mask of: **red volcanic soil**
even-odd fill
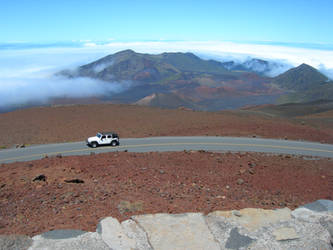
[[[97,104],[93,105],[78,105],[32,108],[19,110],[7,113],[0,114],[0,148],[7,147],[12,147],[16,144],[38,144],[60,142],[81,141],[99,131],[115,131],[122,137],[173,136],[197,136],[201,135],[220,136],[235,136],[277,138],[314,141],[333,143],[333,130],[326,126],[321,126],[318,122],[314,125],[285,119],[253,114],[249,111],[198,112],[183,109],[173,110],[128,105]]]
[[[319,199],[333,199],[333,161],[328,159],[295,157],[286,155],[268,155],[256,153],[218,153],[187,151],[183,152],[153,153],[110,153],[85,156],[58,157],[46,158],[36,161],[6,164],[2,164],[0,168],[0,234],[26,234],[31,236],[54,229],[78,229],[95,232],[98,221],[109,215],[123,221],[134,214],[201,212],[208,213],[212,211],[238,209],[249,207],[270,209],[284,207],[294,208]]]

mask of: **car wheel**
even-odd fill
[[[117,142],[116,141],[112,141],[111,144],[111,146],[116,146],[117,144]]]
[[[96,142],[92,142],[91,145],[93,148],[96,148],[98,144]]]

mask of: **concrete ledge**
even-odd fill
[[[205,216],[200,213],[170,214],[155,214],[134,216],[130,219],[120,223],[117,219],[110,217],[105,218],[98,224],[96,232],[86,232],[78,230],[57,230],[44,233],[33,237],[14,235],[0,235],[0,249],[84,249],[218,249],[333,249],[333,201],[325,200],[319,200],[296,209],[292,211],[288,208],[272,210],[256,209],[250,208],[237,211],[216,211]]]

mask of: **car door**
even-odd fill
[[[107,135],[106,141],[107,139],[107,144],[111,144],[112,140],[112,136],[111,135]]]
[[[109,143],[107,141],[106,135],[102,135],[101,139],[100,140],[100,144],[104,145]]]

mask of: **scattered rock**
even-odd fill
[[[237,184],[239,185],[242,185],[244,182],[244,180],[240,178],[237,180]]]
[[[277,229],[273,232],[273,236],[274,234],[276,240],[278,241],[291,240],[298,239],[299,237],[296,232],[294,228],[288,227],[284,227],[282,228]]]
[[[240,174],[244,174],[246,171],[247,170],[243,168],[242,167],[239,171]]]
[[[226,199],[226,196],[221,196],[219,195],[215,197],[218,199]]]
[[[165,174],[165,171],[163,170],[159,170],[160,175],[161,174]]]
[[[5,184],[1,184],[0,187],[1,188],[5,187],[7,185]]]
[[[44,174],[40,174],[42,175],[39,175],[33,179],[33,182],[40,181],[44,181],[45,182],[47,178]]]
[[[84,183],[84,181],[80,179],[72,179],[68,180],[64,180],[64,182],[69,183],[74,183],[79,184],[80,183]]]
[[[256,164],[251,162],[248,162],[248,166],[252,168],[256,166]]]
[[[251,168],[251,169],[248,170],[248,172],[252,175],[256,174],[255,173],[255,170]]]

